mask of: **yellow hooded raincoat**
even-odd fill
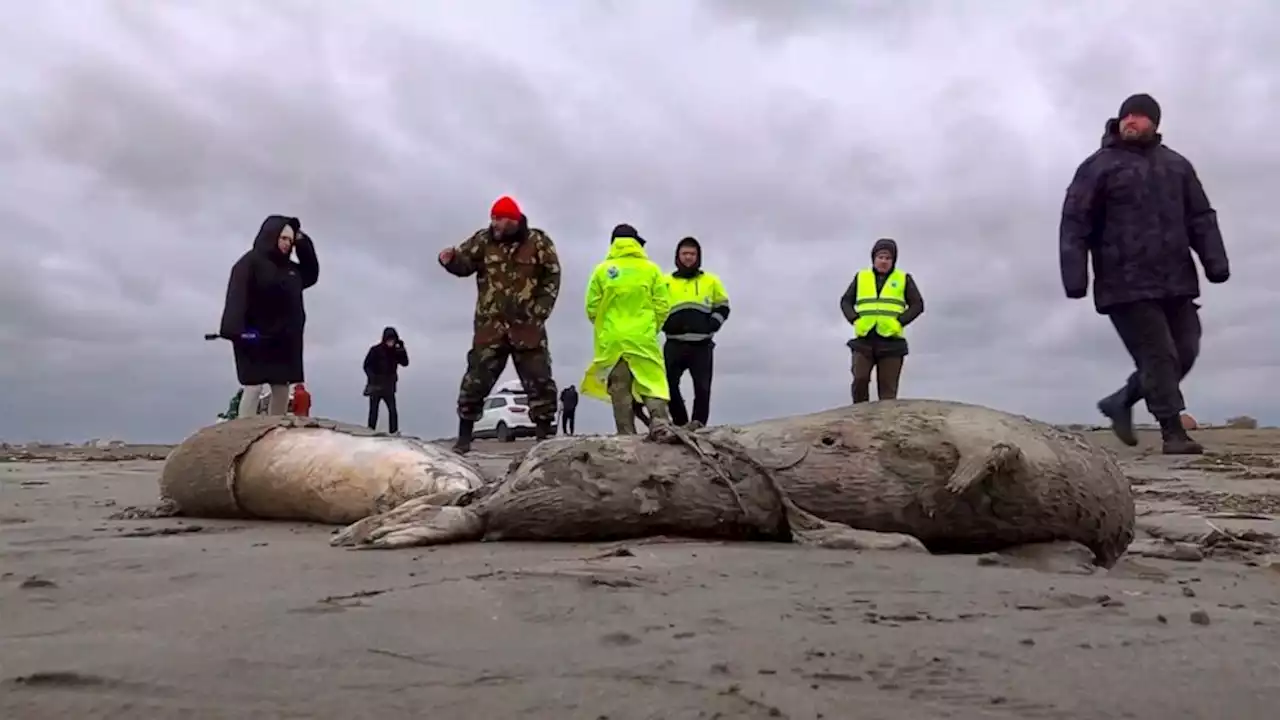
[[[633,395],[639,400],[645,397],[670,400],[663,355],[658,336],[669,309],[668,287],[663,271],[649,259],[640,243],[634,238],[620,237],[612,241],[606,260],[595,268],[588,286],[585,305],[586,314],[594,328],[594,358],[581,383],[582,394],[609,402],[607,383],[608,375],[621,358],[626,360],[633,376]]]

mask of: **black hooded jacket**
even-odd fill
[[[1105,314],[1116,306],[1138,301],[1199,297],[1199,276],[1192,254],[1198,256],[1209,283],[1224,283],[1230,276],[1227,254],[1214,210],[1190,161],[1163,144],[1159,133],[1136,143],[1120,137],[1118,119],[1107,121],[1100,148],[1079,166],[1064,199],[1060,227],[1060,269],[1065,294],[1071,298],[1084,298],[1088,293],[1090,265],[1093,271],[1094,308]]]
[[[363,363],[363,369],[367,379],[366,391],[372,395],[395,394],[398,382],[398,367],[408,367],[409,359],[405,347],[394,327],[386,327],[383,332],[381,342],[369,348]]]
[[[852,339],[847,343],[853,350],[885,355],[907,355],[909,347],[905,337],[889,338],[880,337],[874,330],[865,337]],[[907,272],[904,291],[906,307],[898,319],[904,328],[920,316],[924,311],[924,301],[911,274]],[[858,317],[855,307],[857,296],[857,274],[853,279],[842,296],[840,302],[841,311],[847,321],[852,325]],[[894,239],[882,238],[873,245],[869,256],[873,259],[878,251],[887,249],[892,255],[894,263],[889,272],[895,270],[898,259],[898,248]],[[875,272],[873,266],[871,271],[875,273],[877,291],[881,290],[888,278],[888,274]]]
[[[263,221],[251,249],[236,262],[230,273],[219,333],[233,342],[238,381],[243,385],[299,383],[304,381],[303,338],[306,319],[302,292],[318,282],[319,266],[314,246],[309,236],[301,231],[299,219],[274,214]],[[297,262],[278,250],[278,238],[286,226],[294,228]],[[256,341],[242,341],[240,336],[250,331],[259,333]]]
[[[562,410],[566,413],[571,414],[576,411],[579,401],[579,394],[574,386],[570,385],[560,393],[560,399]]]

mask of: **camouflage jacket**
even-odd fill
[[[560,288],[561,270],[557,253],[549,234],[531,227],[515,240],[494,239],[486,226],[458,246],[452,260],[443,267],[452,274],[461,277],[475,275],[478,293],[475,305],[473,347],[491,347],[507,344],[518,349],[532,349],[547,346],[545,324],[554,309]]]

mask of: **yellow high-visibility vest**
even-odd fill
[[[861,338],[874,331],[881,337],[894,338],[903,336],[903,327],[898,317],[906,310],[906,273],[896,268],[889,274],[881,290],[877,293],[875,269],[868,268],[858,272],[854,308],[858,318],[854,324],[855,336]]]
[[[667,340],[698,341],[713,337],[716,328],[725,322],[729,299],[721,279],[715,274],[704,270],[697,276],[688,278],[667,274],[667,280],[670,303],[668,315],[669,322],[664,326]]]

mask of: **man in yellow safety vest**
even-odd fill
[[[924,302],[912,276],[897,267],[898,249],[895,240],[884,238],[876,241],[871,252],[872,266],[859,271],[842,296],[840,304],[843,315],[853,327],[855,337],[847,343],[852,352],[852,400],[855,404],[870,400],[870,383],[872,372],[876,374],[878,399],[884,400],[897,398],[903,362],[909,350],[903,329],[924,312]]]

